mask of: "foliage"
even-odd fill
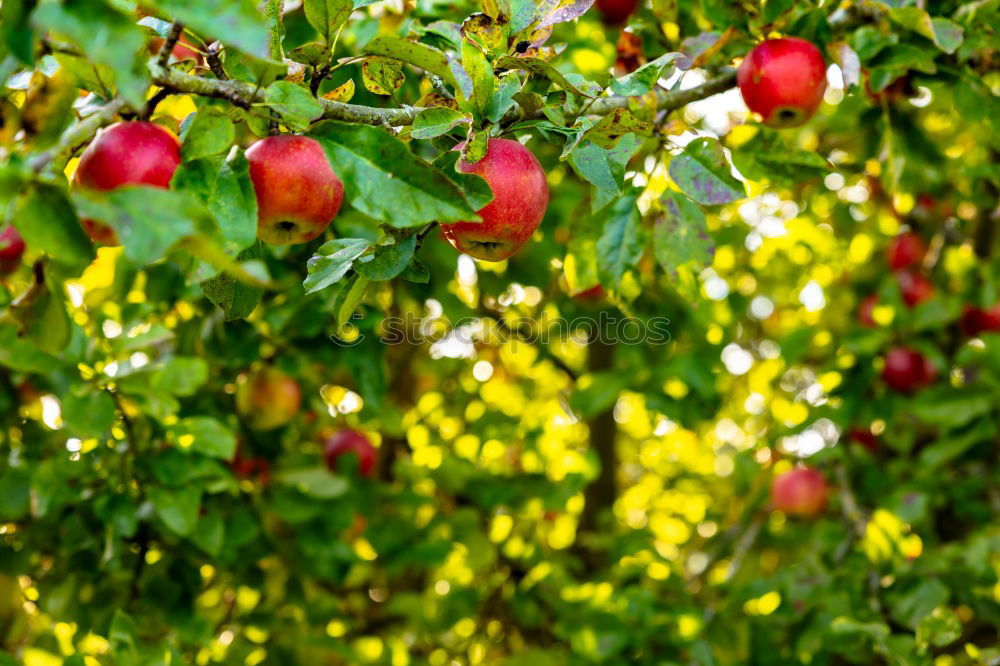
[[[712,0],[642,3],[626,27],[605,25],[590,0],[415,2],[345,0],[180,2],[173,0],[4,0],[0,7],[0,205],[29,248],[0,296],[0,664],[659,664],[980,664],[1000,661],[1000,447],[1000,332],[969,336],[961,324],[964,307],[997,303],[997,229],[1000,183],[1000,4],[992,1],[735,2]],[[256,242],[256,205],[243,149],[271,132],[301,132],[319,141],[345,187],[345,206],[325,235],[305,245],[272,247]],[[471,219],[493,196],[481,178],[457,172],[458,157],[475,162],[495,135],[523,140],[547,171],[552,198],[541,228],[519,254],[499,264],[475,262],[438,239],[436,223]],[[755,123],[741,106],[732,68],[758,40],[779,33],[812,40],[834,64],[823,108],[805,127],[778,132]],[[169,190],[135,187],[94,194],[69,186],[79,153],[103,124],[148,117],[182,137],[182,161]],[[303,408],[278,430],[257,432],[234,409],[236,387],[261,365],[276,365],[302,385]],[[832,486],[829,507],[816,521],[787,517],[769,506],[770,480],[806,456]],[[931,241],[921,269],[936,287],[931,298],[909,309],[881,253],[905,227]],[[923,353],[939,371],[932,387],[910,394],[892,392],[878,376],[888,348],[902,343]],[[378,447],[378,474],[364,478],[348,460],[331,473],[323,462],[323,438],[344,426],[363,431]],[[85,216],[108,220],[125,245],[94,248],[78,226]],[[201,61],[170,58],[181,29]],[[871,328],[858,321],[859,303],[877,293]],[[667,335],[626,342],[628,325],[662,333]],[[617,332],[608,342],[584,318]]]

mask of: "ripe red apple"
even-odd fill
[[[966,305],[961,320],[961,325],[963,330],[968,336],[973,337],[977,336],[985,332],[995,332],[1000,331],[1000,301],[988,309]]]
[[[827,484],[822,474],[813,468],[805,467],[798,467],[774,478],[772,486],[772,499],[774,508],[788,514],[810,517],[816,516],[822,512],[826,503],[828,492]]]
[[[912,308],[921,303],[931,298],[934,293],[934,285],[930,280],[918,272],[910,270],[903,270],[898,272],[896,276],[901,292],[903,300],[908,307]]]
[[[909,393],[926,387],[934,382],[938,369],[920,352],[906,347],[893,347],[886,355],[882,376],[887,385],[892,389],[898,392]]]
[[[171,178],[181,161],[179,140],[173,133],[161,126],[150,122],[120,122],[101,131],[81,156],[73,181],[81,187],[99,190],[111,190],[128,185],[144,185],[168,189]],[[98,220],[80,220],[86,232],[93,240],[108,245],[118,245],[119,241],[113,229]]]
[[[6,275],[11,273],[17,269],[21,262],[21,258],[25,250],[25,244],[17,229],[12,226],[9,226],[0,232],[0,275]]]
[[[762,117],[765,124],[775,127],[793,127],[803,124],[813,115],[820,105],[827,85],[825,61],[821,52],[814,44],[799,38],[787,37],[767,40],[757,45],[744,59],[738,71],[737,82],[743,98],[748,108]]]
[[[867,328],[876,328],[878,325],[873,316],[874,309],[878,304],[878,295],[873,293],[866,297],[860,304],[858,314],[858,318],[861,325]]]
[[[596,5],[602,16],[604,22],[612,25],[624,23],[635,10],[638,4],[638,0],[597,0]]]
[[[287,424],[297,413],[301,405],[301,390],[296,380],[274,367],[267,367],[256,372],[251,373],[238,385],[236,393],[236,405],[237,411],[251,427],[257,430],[271,430]]]
[[[324,457],[328,468],[332,471],[336,471],[338,459],[342,456],[352,454],[358,458],[358,471],[363,476],[370,477],[374,475],[377,451],[363,434],[353,430],[338,430],[324,441]]]
[[[344,185],[331,167],[325,152],[320,144],[311,138],[294,135],[278,135],[259,140],[246,151],[251,179],[253,183],[258,204],[258,238],[270,244],[283,245],[307,242],[319,236],[329,225],[339,212],[344,198]]]
[[[852,439],[860,444],[873,453],[877,451],[878,447],[878,439],[876,435],[872,433],[869,428],[859,427],[850,428],[849,435]]]
[[[921,264],[927,249],[926,244],[921,236],[913,232],[908,232],[896,236],[890,244],[887,250],[886,259],[890,269],[894,271],[900,270]]]
[[[462,222],[440,225],[445,238],[459,251],[485,261],[500,261],[513,255],[528,241],[544,217],[549,199],[549,192],[545,174],[535,156],[520,143],[514,140],[493,138],[489,139],[487,153],[480,161],[473,164],[462,161],[458,165],[461,172],[476,174],[486,179],[495,198],[478,212],[483,222]]]

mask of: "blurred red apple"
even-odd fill
[[[332,471],[336,471],[338,459],[345,455],[356,455],[358,462],[358,471],[363,476],[370,477],[374,474],[377,455],[376,450],[365,435],[353,430],[345,429],[336,432],[326,439],[324,443],[324,457],[328,468]]]
[[[858,314],[858,319],[862,326],[869,328],[877,328],[878,324],[873,317],[874,308],[878,305],[878,295],[873,293],[863,299],[859,307]]]
[[[297,413],[301,405],[301,390],[296,380],[274,367],[268,367],[249,374],[244,381],[237,386],[236,397],[236,407],[239,414],[254,430],[271,430],[287,424]]]
[[[774,478],[772,486],[772,499],[774,508],[788,514],[812,517],[819,515],[825,507],[828,493],[827,483],[821,473],[811,467],[798,467]]]
[[[1000,302],[989,308],[984,308],[966,305],[961,320],[961,325],[964,332],[969,336],[974,337],[986,332],[995,332],[1000,331]]]
[[[882,376],[887,385],[896,392],[910,393],[926,387],[933,383],[937,375],[937,371],[933,364],[921,352],[905,347],[893,347],[886,355]]]
[[[638,0],[597,0],[596,5],[601,14],[604,21],[609,24],[620,24],[625,22],[638,6]]]
[[[934,293],[934,286],[932,282],[920,273],[910,270],[900,270],[896,276],[901,292],[903,300],[908,307],[912,308],[921,303],[931,298]]]
[[[25,250],[25,244],[17,229],[12,226],[9,226],[0,232],[0,275],[6,275],[11,273],[17,269],[21,263],[21,258]]]
[[[887,250],[886,257],[890,270],[895,271],[904,269],[921,264],[927,249],[926,244],[922,237],[912,231],[896,236],[891,242]]]

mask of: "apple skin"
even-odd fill
[[[484,261],[500,261],[513,255],[528,241],[543,219],[549,200],[549,191],[545,173],[535,156],[519,142],[507,139],[491,138],[488,143],[486,155],[478,162],[471,164],[463,160],[458,163],[460,172],[480,175],[488,182],[495,199],[477,212],[483,218],[481,222],[462,222],[440,225],[443,235],[458,251]]]
[[[101,131],[82,154],[74,176],[74,182],[77,186],[97,190],[111,190],[128,185],[144,185],[168,189],[172,177],[181,161],[180,142],[176,136],[165,128],[154,123],[136,121],[117,123]],[[99,221],[85,219],[80,221],[87,233],[94,241],[108,245],[120,245],[113,229]]]
[[[246,381],[239,384],[236,393],[236,408],[241,417],[255,430],[273,430],[286,424],[293,419],[300,409],[302,396],[298,382],[278,369],[271,367],[267,367],[247,375]]]
[[[601,284],[597,284],[587,289],[581,290],[572,295],[573,299],[580,303],[587,304],[593,304],[602,302],[607,298],[607,293]]]
[[[976,307],[967,305],[964,310],[961,320],[961,326],[966,335],[971,337],[975,337],[985,332],[996,332],[1000,331],[1000,302],[989,308]]]
[[[878,439],[876,435],[872,433],[870,429],[863,427],[855,427],[850,429],[849,434],[850,438],[857,442],[872,453],[875,453],[878,449]]]
[[[917,266],[922,263],[927,250],[926,244],[921,236],[912,232],[908,232],[899,235],[894,238],[887,249],[886,260],[890,270],[895,271]]]
[[[798,467],[776,477],[773,482],[771,491],[774,508],[787,514],[808,517],[814,517],[820,514],[825,508],[828,492],[826,481],[821,473],[811,467]]]
[[[885,363],[881,376],[888,386],[895,391],[903,393],[911,393],[927,387],[934,382],[938,371],[931,362],[920,352],[906,347],[894,347],[886,354]]]
[[[908,307],[912,308],[921,303],[933,297],[935,289],[933,283],[923,275],[915,271],[909,270],[903,270],[898,272],[896,276],[901,292],[903,300]]]
[[[636,9],[638,5],[638,0],[597,0],[596,5],[602,16],[603,21],[610,25],[616,25],[624,23]]]
[[[822,53],[814,44],[800,38],[787,37],[767,40],[757,45],[743,60],[737,74],[737,83],[747,107],[762,117],[765,124],[777,128],[795,127],[803,124],[811,118],[821,104],[826,87],[826,66]]]
[[[25,244],[19,232],[12,225],[0,231],[0,275],[6,275],[15,271],[21,265],[21,258],[25,250]]]
[[[258,239],[276,246],[308,242],[322,234],[339,212],[344,198],[344,185],[334,172],[321,145],[311,138],[293,135],[278,135],[259,140],[245,152],[258,204]]]
[[[878,304],[878,294],[869,294],[861,303],[858,312],[858,319],[860,324],[867,328],[877,328],[878,324],[873,317],[873,310]]]
[[[335,432],[324,441],[324,459],[329,469],[335,472],[337,468],[337,461],[342,456],[352,454],[358,458],[358,470],[360,475],[371,478],[374,474],[377,452],[368,439],[362,434],[354,430],[346,429]]]

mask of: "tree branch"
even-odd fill
[[[172,24],[170,31],[162,45],[157,57],[157,63],[159,67],[167,67],[173,50],[180,38],[183,31],[183,25],[179,22],[175,20]]]

